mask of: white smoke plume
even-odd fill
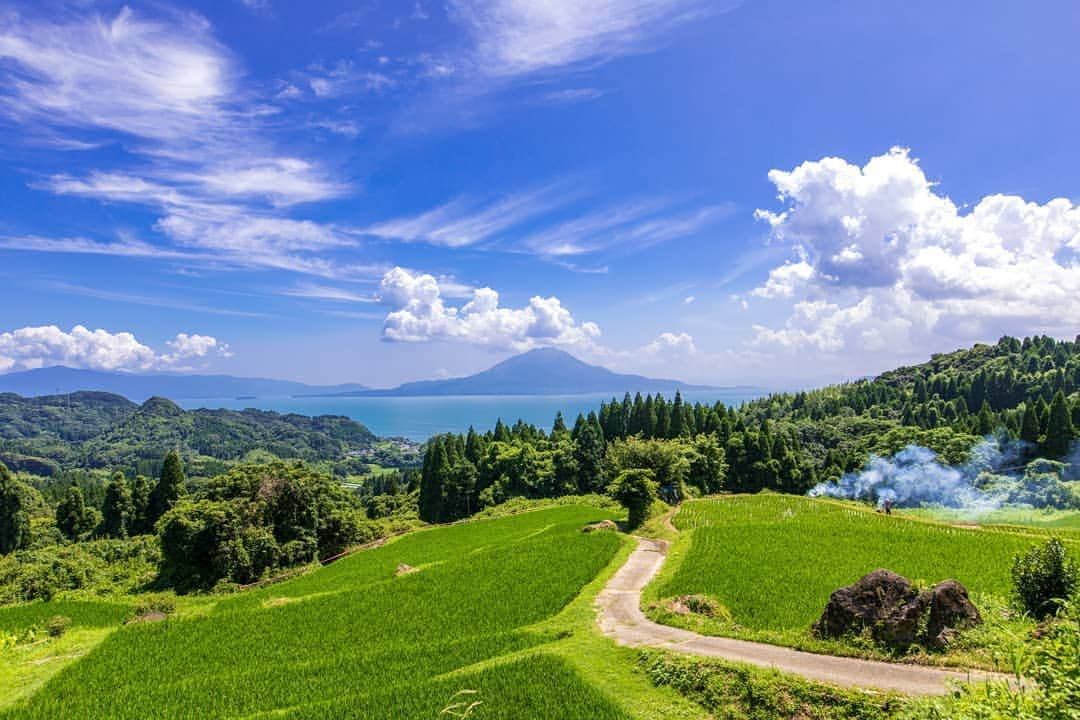
[[[1076,463],[1061,470],[1058,464],[1044,461],[1025,467],[1024,462],[1033,449],[1029,444],[1000,435],[986,437],[972,449],[967,464],[956,466],[942,464],[932,449],[911,444],[890,457],[872,455],[863,470],[846,474],[836,482],[822,482],[808,492],[811,497],[830,497],[874,502],[881,508],[888,501],[898,507],[933,505],[962,509],[974,515],[990,512],[1007,504],[1020,503],[1041,507],[1050,504],[1057,507],[1070,502],[1060,483],[1061,473],[1075,472]],[[1080,447],[1072,453],[1080,461]]]

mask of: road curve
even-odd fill
[[[802,676],[811,680],[846,687],[873,688],[913,695],[942,694],[948,690],[948,681],[1006,680],[1005,676],[988,673],[949,671],[921,666],[823,655],[766,644],[700,634],[659,624],[648,619],[640,608],[642,590],[658,572],[666,557],[668,545],[665,541],[637,538],[638,546],[597,597],[598,621],[603,633],[621,645],[658,648],[686,654],[717,658],[767,667]]]

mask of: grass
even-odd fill
[[[648,714],[616,698],[608,688],[630,688],[655,708],[680,705],[676,694],[657,690],[593,629],[590,598],[628,549],[628,540],[614,533],[580,533],[583,524],[614,516],[595,507],[563,507],[414,533],[291,581],[224,599],[208,613],[154,623],[128,625],[114,631],[92,653],[58,673],[39,691],[8,709],[4,718],[371,717],[436,717],[459,689],[477,690],[480,702],[472,716],[480,719],[522,717],[597,718],[702,717],[700,712],[684,700],[682,715]],[[600,665],[596,679],[586,654],[616,651]],[[396,577],[397,563],[408,563],[421,571]]]
[[[927,586],[951,577],[965,584],[993,627],[1005,621],[1000,617],[1011,588],[1009,572],[1013,556],[1043,538],[1041,534],[1001,527],[971,529],[880,514],[851,504],[789,496],[764,494],[753,496],[737,496],[685,503],[673,522],[682,531],[659,578],[647,588],[645,598],[655,619],[704,632],[842,654],[879,654],[875,648],[834,641],[824,642],[812,637],[808,629],[822,611],[832,591],[877,568],[888,568]],[[662,599],[688,594],[705,594],[715,599],[730,612],[730,620],[711,620],[666,612]],[[967,646],[950,656],[917,654],[912,660],[935,663],[993,665],[991,654]]]
[[[650,650],[640,652],[639,664],[654,683],[660,686],[674,688],[709,710],[716,720],[772,720],[776,718],[789,718],[801,720],[884,720],[895,717],[908,705],[903,697],[894,694],[829,687],[776,671],[715,659],[693,659],[661,651]]]
[[[1043,530],[1055,534],[1080,533],[1080,511],[1068,510],[1021,508],[1002,508],[980,515],[974,519],[964,512],[948,508],[929,508],[907,509],[896,511],[900,515],[923,519],[952,523],[976,523],[980,525],[994,525],[1021,526],[1031,529]]]

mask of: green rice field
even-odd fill
[[[763,494],[698,501],[684,504],[672,521],[681,532],[661,576],[648,588],[649,597],[662,598],[688,594],[708,594],[727,607],[735,624],[752,632],[806,631],[819,616],[832,591],[878,568],[889,568],[915,581],[932,584],[951,577],[964,583],[973,595],[986,594],[1005,599],[1011,590],[1010,569],[1013,555],[1046,538],[1044,532],[1010,527],[963,527],[881,514],[853,504],[789,496]],[[1076,548],[1079,539],[1064,538]]]
[[[2,718],[266,718],[435,718],[451,703],[479,701],[477,718],[629,718],[563,657],[534,650],[566,635],[552,625],[533,627],[559,613],[614,559],[624,541],[613,533],[582,534],[581,526],[612,515],[596,508],[564,507],[413,533],[379,548],[356,553],[310,575],[227,598],[208,611],[191,617],[127,625],[115,630],[89,654],[65,668],[29,698],[7,709]],[[0,623],[11,626],[38,621],[44,607],[29,605],[0,613]],[[98,623],[115,620],[104,606],[94,610],[72,606],[64,611],[77,622]],[[399,562],[418,570],[397,576]],[[477,692],[452,698],[461,689]]]

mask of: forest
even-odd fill
[[[514,496],[548,497],[586,492],[633,492],[624,485],[631,482],[648,502],[652,496],[769,491],[803,494],[821,482],[834,482],[864,466],[871,455],[890,455],[912,444],[930,449],[947,463],[964,464],[980,439],[990,436],[1000,443],[1016,442],[1021,449],[1020,465],[1040,457],[1055,461],[1027,477],[1033,493],[1059,507],[1080,506],[1076,493],[1062,482],[1076,479],[1077,463],[1067,463],[1080,422],[1080,343],[1038,336],[1022,339],[1003,337],[997,343],[933,356],[928,363],[893,370],[872,378],[803,392],[774,394],[738,407],[684,403],[679,393],[670,401],[659,395],[617,397],[586,416],[579,416],[570,430],[559,415],[549,431],[519,422],[509,427],[499,421],[491,432],[441,435],[430,439],[425,452],[419,498],[420,518],[434,523],[455,520]]]

